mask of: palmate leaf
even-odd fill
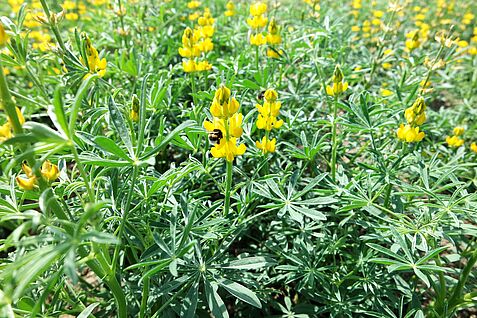
[[[46,271],[56,262],[63,257],[70,246],[69,242],[53,246],[53,245],[46,246],[29,252],[22,257],[6,267],[0,277],[1,280],[8,283],[13,290],[11,297],[14,301],[18,299],[31,287],[31,283]]]

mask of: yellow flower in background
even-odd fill
[[[0,142],[3,142],[13,137],[13,128],[12,123],[10,117],[7,118],[7,123],[4,124],[0,126]],[[25,119],[20,109],[21,108],[15,107],[19,123],[22,125],[25,123]]]
[[[280,44],[282,41],[282,39],[279,33],[279,28],[277,24],[275,19],[273,18],[270,23],[268,29],[267,39],[267,43],[274,45]]]
[[[253,16],[259,16],[264,14],[267,10],[267,6],[265,3],[261,2],[257,2],[257,3],[251,5],[250,8],[250,14]]]
[[[189,14],[188,18],[190,21],[194,21],[198,19],[200,17],[200,13],[199,12],[195,12],[191,14]]]
[[[267,38],[261,33],[257,33],[259,34],[252,34],[250,37],[250,43],[251,45],[260,46],[265,45],[267,42]]]
[[[420,133],[419,128],[420,127],[412,127],[411,125],[407,124],[408,125],[401,124],[397,131],[397,138],[401,140],[409,143],[422,141],[421,140],[425,137],[425,133],[421,131]]]
[[[212,17],[209,9],[205,7],[203,14],[198,16],[197,25],[194,30],[188,27],[184,31],[182,37],[182,46],[178,50],[180,55],[188,60],[182,60],[182,65],[184,72],[188,73],[195,72],[207,71],[212,69],[212,65],[205,59],[205,54],[213,50],[214,46],[212,40],[215,30],[214,25],[215,19]],[[202,60],[198,59],[202,54]]]
[[[265,27],[269,19],[264,16],[255,16],[251,18],[248,18],[247,20],[247,24],[253,29],[257,29]]]
[[[343,74],[339,65],[336,65],[335,68],[332,78],[332,82],[333,82],[331,86],[329,85],[326,86],[326,91],[328,95],[333,96],[337,96],[339,95],[348,89],[348,83],[344,81],[344,78]]]
[[[100,59],[98,52],[87,35],[83,32],[82,36],[85,42],[85,48],[87,60],[86,63],[83,60],[83,64],[88,67],[89,73],[85,75],[85,79],[91,75],[96,73],[100,77],[104,76],[106,72],[107,62],[105,58]]]
[[[460,138],[459,137],[454,135],[455,136],[448,136],[446,137],[446,141],[449,146],[453,148],[457,148],[462,146],[464,144],[464,140]]]
[[[453,129],[453,133],[455,136],[459,136],[463,135],[463,134],[465,130],[465,128],[463,127],[456,127]]]
[[[235,15],[235,6],[233,2],[232,1],[228,1],[226,5],[226,9],[227,9],[224,14],[225,14],[226,17],[231,17]]]
[[[190,9],[194,9],[198,8],[201,4],[201,2],[199,1],[191,1],[187,3],[187,7]]]
[[[470,148],[473,152],[477,153],[477,145],[475,142],[471,144]]]
[[[276,152],[275,151],[276,147],[276,139],[274,138],[271,140],[270,140],[265,136],[264,136],[261,141],[256,141],[256,144],[257,148],[261,150],[263,154]]]
[[[44,179],[48,181],[48,182],[52,182],[56,180],[59,176],[60,173],[57,165],[53,164],[48,160],[47,160],[43,162],[41,169],[41,173]]]
[[[270,48],[268,48],[267,51],[267,57],[272,58],[280,58],[283,54],[283,50],[281,50],[281,49],[277,51],[277,50]]]
[[[132,121],[137,122],[139,119],[139,108],[140,104],[139,100],[135,94],[134,94],[132,98],[132,100],[131,105],[132,103],[130,114],[130,118]]]
[[[419,30],[415,30],[406,34],[407,41],[406,39],[405,44],[406,48],[408,51],[412,51],[415,49],[420,47],[421,43],[419,37]]]
[[[11,138],[12,138],[13,134],[12,133],[12,128],[9,122],[6,123],[0,126],[0,142],[3,142]]]
[[[0,22],[0,48],[4,46],[5,46],[8,41],[8,37],[4,28],[2,24]]]
[[[276,139],[274,137],[271,141],[269,138],[269,132],[273,129],[279,129],[283,125],[284,121],[282,120],[276,120],[280,113],[281,103],[278,99],[278,92],[273,89],[267,89],[263,95],[264,99],[263,105],[257,104],[256,106],[259,113],[257,117],[256,124],[257,128],[266,131],[266,135],[262,137],[261,141],[256,141],[257,148],[261,150],[263,154],[271,153],[275,152],[276,143]]]
[[[187,58],[196,57],[200,55],[200,51],[198,47],[196,45],[196,41],[197,43],[198,39],[197,35],[193,32],[191,28],[187,27],[184,31],[182,37],[182,47],[179,48],[178,51],[181,56]]]
[[[384,97],[388,97],[393,95],[393,92],[390,90],[383,88],[381,88],[381,95]]]

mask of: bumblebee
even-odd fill
[[[214,129],[213,131],[209,132],[209,141],[214,144],[218,143],[223,137],[222,131],[219,129]]]
[[[265,92],[267,91],[264,90],[260,92],[257,97],[258,100],[261,101],[263,100]]]

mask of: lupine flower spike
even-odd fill
[[[267,89],[264,95],[264,101],[263,105],[257,104],[256,106],[259,112],[259,114],[256,123],[257,128],[266,132],[261,141],[256,141],[257,148],[261,150],[263,154],[275,152],[276,140],[275,138],[269,140],[269,132],[273,129],[278,129],[284,124],[283,120],[277,120],[280,110],[281,106],[281,102],[277,100],[278,98],[278,93],[273,89]]]
[[[340,67],[339,65],[336,65],[332,78],[332,82],[333,82],[331,86],[329,84],[326,88],[326,91],[328,95],[333,96],[337,96],[339,95],[348,89],[348,84],[345,80],[344,82],[344,77]]]
[[[267,37],[263,35],[263,33],[259,30],[266,26],[269,19],[264,16],[267,10],[267,4],[260,2],[256,3],[251,5],[250,8],[250,13],[252,17],[247,19],[247,23],[251,28],[254,33],[250,35],[250,44],[255,46],[259,46],[263,45],[267,43]]]
[[[232,162],[236,156],[243,155],[247,149],[244,143],[237,146],[237,139],[242,136],[243,130],[241,127],[243,119],[243,115],[238,112],[239,104],[237,100],[233,96],[232,98],[230,89],[222,85],[216,92],[211,106],[210,111],[213,116],[213,121],[204,121],[204,127],[209,133],[209,139],[216,144],[211,149],[212,156],[216,158],[225,158],[227,161]]]
[[[107,62],[105,58],[100,59],[98,52],[85,32],[81,34],[85,42],[85,49],[86,53],[87,61],[82,61],[84,65],[88,67],[89,72],[83,78],[86,79],[93,74],[97,74],[99,77],[103,77],[106,72]]]
[[[408,124],[401,124],[396,133],[399,140],[410,143],[417,142],[421,141],[425,136],[424,132],[420,131],[420,127],[426,120],[426,113],[425,115],[426,105],[424,100],[422,97],[418,97],[411,107],[407,108],[404,113],[404,116]]]

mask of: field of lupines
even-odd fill
[[[0,317],[396,317],[476,317],[477,300],[477,2],[461,0],[305,0],[234,1],[136,0],[0,0]]]

